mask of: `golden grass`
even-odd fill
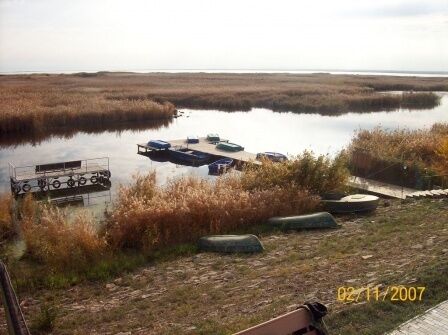
[[[401,161],[422,166],[434,170],[439,170],[441,166],[446,166],[448,162],[441,152],[444,142],[448,136],[448,123],[437,123],[429,129],[415,130],[402,129],[398,130],[387,130],[379,127],[372,130],[362,130],[357,133],[350,145],[350,152],[360,148],[374,157],[387,161]]]
[[[148,99],[142,100],[111,100],[106,98],[104,93],[79,89],[72,89],[65,87],[55,86],[36,83],[32,85],[8,86],[3,83],[0,93],[0,131],[3,135],[10,134],[29,134],[42,133],[62,128],[68,131],[75,129],[104,129],[113,124],[127,122],[138,122],[150,120],[156,120],[171,119],[176,112],[174,106],[169,103],[157,103]]]
[[[68,216],[66,212],[55,207],[39,204],[33,201],[32,197],[26,197],[21,207],[21,228],[26,247],[27,256],[32,259],[47,266],[52,270],[67,271],[83,268],[94,261],[99,259],[105,251],[106,247],[105,241],[100,237],[95,229],[93,220],[85,214],[79,214],[72,220],[68,220]]]
[[[7,240],[16,235],[16,232],[13,223],[13,200],[11,194],[0,194],[0,243]]]
[[[438,96],[432,93],[392,94],[383,94],[379,90],[448,91],[448,78],[424,78],[332,75],[321,74],[309,75],[274,74],[158,74],[101,73],[72,75],[26,75],[0,76],[0,131],[3,135],[30,132],[40,133],[51,132],[61,129],[68,131],[76,129],[102,128],[107,129],[110,125],[128,121],[136,123],[144,120],[169,119],[176,113],[172,103],[179,107],[228,110],[248,110],[254,107],[268,108],[279,111],[290,111],[304,113],[318,112],[332,115],[350,111],[369,111],[395,109],[400,107],[413,108],[432,108],[440,102]]]
[[[251,225],[263,223],[267,218],[278,215],[299,214],[309,212],[315,209],[319,201],[307,191],[295,187],[285,188],[275,186],[268,189],[249,191],[243,188],[240,180],[235,177],[229,177],[221,178],[214,182],[191,177],[173,180],[165,187],[156,186],[154,173],[142,176],[137,176],[134,184],[129,187],[122,187],[119,194],[119,198],[105,228],[107,239],[113,249],[131,248],[149,251],[176,244],[194,241],[203,235],[224,233]]]
[[[337,191],[344,187],[349,175],[347,168],[347,155],[343,151],[332,159],[327,155],[320,155],[316,157],[312,152],[306,151],[301,154],[281,164],[275,163],[268,160],[264,161],[262,165],[248,165],[242,175],[242,184],[245,189],[249,190],[270,188],[275,186],[279,186],[284,188],[295,187],[308,190],[314,194],[320,194],[331,191]]]

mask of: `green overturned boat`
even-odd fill
[[[339,227],[334,218],[330,213],[326,212],[320,212],[312,214],[296,216],[280,217],[274,217],[269,219],[268,222],[269,225],[274,226],[282,230],[291,230],[314,229],[337,228]]]
[[[232,152],[236,152],[244,150],[244,147],[241,146],[237,144],[228,142],[219,142],[216,146],[216,148],[225,151]]]
[[[249,234],[247,235],[216,235],[201,237],[198,242],[198,246],[199,250],[204,251],[210,252],[229,253],[253,253],[262,252],[264,249],[259,239],[254,235]]]

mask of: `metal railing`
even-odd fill
[[[15,292],[13,288],[9,274],[4,263],[0,261],[0,286],[1,300],[3,304],[8,328],[9,335],[30,335],[25,319],[22,312]]]
[[[9,173],[10,177],[16,179],[20,178],[37,177],[37,175],[40,177],[44,177],[48,175],[52,175],[58,172],[62,174],[67,173],[73,172],[80,173],[85,173],[90,172],[94,170],[110,170],[109,157],[102,157],[98,158],[94,158],[90,159],[78,160],[80,162],[80,166],[74,166],[73,162],[77,162],[75,161],[60,162],[37,164],[33,165],[21,166],[15,166],[12,162],[8,163],[9,167]],[[51,169],[45,170],[37,172],[38,167],[46,165],[54,165],[58,167]]]

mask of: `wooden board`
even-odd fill
[[[373,180],[355,176],[351,176],[347,184],[348,186],[369,192],[377,195],[384,196],[392,198],[405,199],[409,195],[417,191],[418,190],[413,189],[385,183]]]

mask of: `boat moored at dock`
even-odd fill
[[[261,152],[263,153],[258,153],[256,157],[257,160],[261,160],[266,159],[275,162],[282,162],[288,160],[287,156],[283,154],[275,152]]]
[[[209,174],[216,175],[218,175],[227,172],[231,167],[233,163],[233,159],[227,158],[223,158],[219,160],[212,163],[208,165]]]
[[[224,142],[222,141],[218,143],[217,142],[216,147],[217,149],[229,152],[237,152],[245,150],[243,149],[245,148],[237,144],[229,142]]]
[[[194,165],[201,165],[206,163],[212,158],[209,154],[187,148],[179,148],[177,149],[171,149],[170,148],[169,153],[174,162],[177,160],[181,162],[185,162]]]

